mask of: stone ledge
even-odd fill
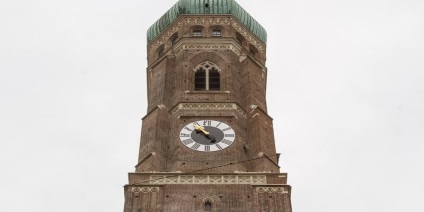
[[[150,184],[259,184],[266,184],[266,175],[177,175],[179,176],[171,175],[151,175],[150,178]]]

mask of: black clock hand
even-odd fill
[[[216,142],[216,138],[215,137],[210,135],[210,133],[206,131],[204,127],[196,124],[193,124],[194,127],[198,134],[199,132],[201,133],[207,138],[212,141],[210,142],[212,143]]]
[[[213,136],[209,134],[206,134],[202,131],[196,131],[196,133],[201,134],[211,141],[211,143],[215,143],[216,142],[216,138]]]
[[[211,143],[215,143],[216,142],[216,138],[215,137],[211,135],[207,135],[207,137],[210,141],[211,139]]]

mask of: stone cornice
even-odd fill
[[[157,37],[148,44],[148,52],[152,53],[161,45],[167,42],[172,35],[176,32],[180,30],[181,27],[185,27],[193,25],[200,25],[205,27],[215,25],[230,25],[239,33],[244,36],[247,41],[258,49],[262,53],[264,53],[266,48],[264,43],[239,22],[238,20],[228,15],[212,15],[214,16],[206,15],[181,15],[180,17]]]
[[[266,184],[266,175],[151,175],[150,178],[150,184],[250,184]]]
[[[220,102],[212,103],[191,102],[187,102],[185,103],[180,103],[178,104],[169,111],[169,114],[172,115],[181,110],[194,110],[192,109],[201,110],[233,110],[237,111],[240,115],[246,116],[246,111],[245,111],[235,103],[218,103]]]

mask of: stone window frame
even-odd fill
[[[243,35],[239,34],[241,33],[236,32],[235,40],[243,47],[245,45],[246,41],[246,40]]]
[[[217,91],[221,90],[221,70],[218,65],[210,61],[203,61],[203,62],[197,65],[193,70],[195,72],[194,81],[194,90],[197,91]],[[210,86],[211,80],[211,76],[210,76],[212,71],[218,74],[217,88],[213,88]],[[204,86],[198,86],[198,84],[197,83],[204,78]],[[204,77],[200,76],[199,71],[203,71],[205,72]]]
[[[203,26],[199,25],[195,25],[195,26],[190,27],[190,32],[192,37],[203,37],[204,31],[205,31]]]
[[[224,29],[223,31],[224,28],[222,26],[218,25],[212,25],[214,26],[210,26],[208,29],[208,33],[209,32],[211,37],[222,37],[224,33],[223,34]]]
[[[211,212],[212,210],[213,205],[212,207],[214,200],[212,198],[208,197],[207,197],[203,199],[204,207],[204,211],[207,212]]]
[[[257,47],[255,47],[251,44],[249,44],[249,52],[254,58],[259,59],[261,58],[261,54],[260,53],[256,48]]]
[[[156,53],[157,57],[160,58],[163,56],[164,56],[165,52],[165,45],[163,44],[161,45],[157,48]]]
[[[172,47],[173,46],[177,43],[179,36],[178,37],[178,32],[174,33],[171,37],[170,35],[169,42]]]

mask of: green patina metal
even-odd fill
[[[162,32],[174,21],[182,14],[231,14],[243,24],[254,34],[262,41],[266,44],[267,35],[265,29],[236,2],[233,0],[180,0],[170,9],[158,20],[149,28],[147,32],[147,36],[148,42],[153,40]],[[208,5],[206,8],[206,3]]]

